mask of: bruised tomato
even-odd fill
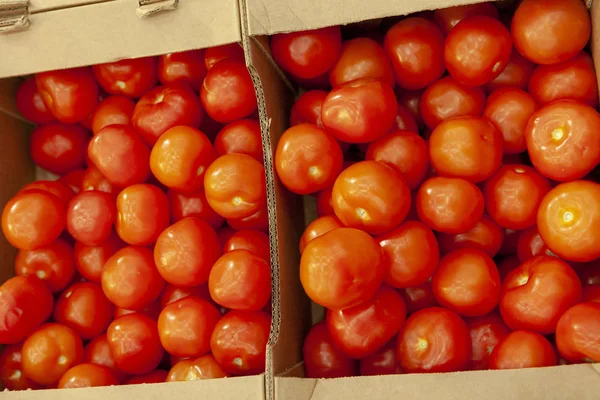
[[[15,100],[17,108],[23,117],[32,122],[38,124],[43,124],[51,122],[55,120],[55,117],[44,103],[42,96],[37,87],[35,77],[32,77],[25,80],[20,84],[15,96]]]
[[[173,83],[183,83],[189,85],[194,91],[199,91],[207,72],[207,68],[205,64],[205,57],[204,50],[192,50],[183,52],[165,54],[159,57],[158,68],[158,78],[163,85],[167,85]]]
[[[470,332],[472,345],[472,357],[470,365],[470,369],[477,370],[484,370],[489,369],[489,362],[491,354],[496,346],[509,334],[510,330],[504,323],[499,315],[495,313],[492,313],[487,315],[468,319],[466,322]]]
[[[491,92],[498,89],[511,87],[526,90],[531,76],[535,67],[533,63],[519,54],[519,52],[513,49],[511,56],[508,63],[500,74],[495,78],[484,85],[486,91]]]
[[[59,239],[46,246],[39,247],[34,250],[20,250],[17,254],[15,261],[15,274],[21,276],[34,276],[46,283],[52,292],[56,293],[61,291],[70,284],[75,274],[75,267],[72,246],[62,239]]]
[[[91,128],[93,133],[96,134],[103,128],[109,125],[118,124],[129,125],[134,110],[135,104],[130,98],[123,96],[109,96],[102,101],[95,109],[91,118]]]
[[[558,350],[561,356],[573,363],[590,362],[598,362],[600,359],[600,350],[598,347],[600,327],[600,303],[585,302],[572,307],[563,314],[560,319],[557,326],[555,338]]]
[[[477,15],[483,15],[495,18],[499,17],[498,11],[492,3],[479,3],[475,4],[460,5],[436,10],[433,13],[433,19],[446,35],[460,22],[466,18]]]
[[[22,344],[15,344],[4,347],[4,348],[0,353],[0,382],[4,389],[13,391],[16,390],[39,389],[42,387],[24,375],[22,368],[22,354],[21,350]]]
[[[316,125],[322,128],[321,115],[323,102],[327,96],[328,92],[321,90],[309,90],[302,94],[295,102],[290,111],[290,116],[289,125],[293,126],[304,123]]]
[[[87,245],[98,245],[106,241],[111,233],[113,225],[117,212],[114,198],[111,194],[100,191],[84,191],[73,198],[68,205],[67,209],[66,224],[66,229],[74,239]]]
[[[258,161],[263,163],[263,152],[260,125],[258,121],[251,119],[243,119],[226,124],[217,135],[214,141],[215,149],[218,155],[234,153],[238,153],[250,155]]]
[[[79,125],[70,125],[58,123],[51,123],[38,126],[31,134],[30,150],[31,156],[35,164],[53,173],[61,175],[65,174],[75,169],[83,167],[85,163],[85,157],[89,136],[86,130]]]
[[[366,78],[371,78],[378,79],[392,86],[395,84],[393,71],[389,60],[385,52],[379,43],[372,39],[364,37],[360,37],[343,42],[340,56],[336,63],[329,72],[330,85],[334,88],[340,85],[357,79]]]
[[[484,215],[480,221],[478,221],[474,228],[464,233],[451,235],[442,233],[437,235],[440,248],[442,253],[447,253],[454,250],[468,248],[480,250],[492,257],[493,257],[500,251],[504,238],[504,230],[490,218]]]
[[[168,190],[167,195],[169,200],[171,216],[172,216],[174,223],[186,217],[197,217],[207,222],[213,229],[217,229],[223,225],[224,219],[212,209],[208,203],[204,190],[183,193],[173,190]]]
[[[306,337],[303,346],[303,350],[306,378],[336,378],[357,375],[358,369],[358,362],[345,354],[335,345],[326,325],[325,320],[313,326]]]
[[[180,361],[173,366],[165,379],[166,382],[190,381],[209,379],[222,378],[229,376],[222,369],[215,359],[211,354],[207,354],[194,359],[187,359]]]
[[[514,369],[553,366],[557,364],[557,360],[555,350],[547,339],[538,333],[529,331],[518,330],[508,334],[504,339],[497,344],[489,359],[489,369]]]
[[[94,65],[92,69],[97,80],[100,85],[107,93],[115,95],[123,95],[133,98],[139,98],[155,86],[157,82],[157,57],[145,57],[134,59],[126,59],[115,62],[102,64]]]

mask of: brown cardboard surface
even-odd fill
[[[30,14],[42,12],[64,8],[74,7],[96,3],[107,2],[116,0],[29,0],[29,10]]]

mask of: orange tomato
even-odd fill
[[[113,372],[109,368],[99,365],[88,363],[84,363],[75,366],[70,369],[61,377],[57,387],[59,388],[79,388],[105,386],[119,385],[119,383]]]
[[[222,369],[215,359],[211,354],[207,354],[194,359],[189,359],[180,361],[173,366],[169,372],[165,380],[166,382],[189,381],[208,379],[223,378],[229,376]]]
[[[497,344],[489,358],[489,369],[514,369],[552,366],[557,364],[556,352],[548,340],[538,333],[522,330],[518,330],[508,334],[501,342]]]

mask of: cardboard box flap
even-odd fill
[[[115,1],[117,0],[28,0],[29,6],[29,10],[30,14],[38,13],[48,11],[66,8],[75,7],[104,2]]]

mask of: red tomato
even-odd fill
[[[94,166],[90,165],[85,171],[82,178],[81,185],[81,191],[85,191],[96,190],[116,195],[117,190],[114,185],[110,183],[104,175]]]
[[[326,73],[332,69],[338,60],[340,56],[342,45],[341,31],[339,26],[333,26],[319,29],[273,35],[270,42],[272,55],[277,64],[287,72],[296,77],[306,79],[315,78]]]
[[[213,229],[217,229],[223,225],[224,219],[213,210],[208,203],[204,190],[186,193],[179,192],[174,190],[168,190],[167,195],[169,200],[171,216],[172,216],[174,223],[186,217],[197,217],[207,222]]]
[[[558,258],[546,256],[538,256],[528,260],[509,273],[503,283],[500,304],[500,311],[506,324],[513,330],[522,329],[535,331],[544,334],[549,334],[554,332],[560,316],[570,307],[581,301],[582,291],[581,284],[577,276],[570,266]]]
[[[430,282],[427,282],[411,288],[400,289],[399,292],[405,301],[407,308],[407,312],[409,315],[426,308],[435,307],[438,305],[433,295],[432,287]]]
[[[600,359],[600,349],[597,347],[600,340],[600,304],[597,303],[585,302],[572,307],[563,314],[558,323],[555,337],[558,350],[561,356],[570,362],[576,363],[589,362],[598,362]]]
[[[305,123],[316,125],[322,128],[323,127],[321,119],[322,107],[324,101],[328,94],[328,92],[321,90],[309,90],[298,97],[291,109],[290,116],[289,125],[292,126]]]
[[[55,323],[49,323],[42,326],[28,337],[23,344],[22,349],[22,366],[23,372],[26,376],[40,385],[49,386],[57,384],[62,375],[72,367],[83,361],[83,347],[81,339],[74,330],[66,326]],[[39,307],[40,303],[35,305]]]
[[[207,282],[211,268],[222,254],[220,241],[215,231],[204,221],[198,218],[190,217],[181,220],[164,230],[157,239],[154,249],[154,258],[158,272],[166,281],[176,286],[193,287]]]
[[[520,261],[523,262],[533,257],[541,255],[556,256],[548,247],[539,234],[537,226],[533,226],[525,230],[520,233],[517,244],[517,255]]]
[[[223,243],[223,253],[241,249],[250,251],[268,262],[270,261],[270,241],[268,235],[258,230],[241,230],[236,232],[225,241]]]
[[[100,191],[84,191],[73,198],[68,205],[66,217],[66,229],[74,239],[86,245],[99,245],[106,241],[111,233],[113,225],[117,212],[114,198],[111,194]]]
[[[360,360],[360,376],[376,376],[383,375],[400,374],[402,371],[396,353],[396,344],[397,340],[395,337],[383,347],[373,354]]]
[[[118,307],[133,310],[140,309],[157,299],[165,284],[163,280],[156,269],[151,250],[143,247],[125,247],[114,254],[106,263],[102,272],[101,282],[103,291],[109,300]]]
[[[381,234],[389,231],[398,226],[407,216],[411,202],[410,190],[403,178],[390,167],[375,161],[365,161],[354,164],[343,171],[335,181],[332,194],[333,207],[336,215],[345,226],[362,229],[371,234]]]
[[[74,248],[74,259],[77,272],[84,278],[92,282],[100,283],[102,271],[106,262],[112,255],[126,245],[112,232],[107,240],[99,245],[93,246],[87,246],[80,242],[76,242]]]
[[[131,378],[124,383],[128,385],[135,384],[161,383],[166,381],[168,374],[168,372],[164,370],[156,370],[143,375],[138,375]]]
[[[302,253],[308,244],[314,239],[337,228],[345,227],[335,215],[325,215],[327,216],[320,217],[311,222],[306,228],[300,240],[299,249],[300,247],[300,253]]]
[[[463,370],[467,367],[471,359],[471,340],[469,330],[464,321],[452,311],[437,307],[433,307],[418,311],[407,319],[398,337],[397,354],[402,370],[407,373],[424,372],[449,372]]]
[[[275,165],[278,176],[282,183],[291,191],[298,194],[308,194],[331,187],[342,169],[343,155],[340,146],[334,137],[324,130],[314,125],[306,124],[300,124],[287,129],[279,139],[275,155]]]
[[[419,128],[423,126],[423,122],[420,111],[420,99],[422,95],[423,91],[419,90],[417,91],[402,91],[399,93],[397,93],[398,101],[398,105],[404,107],[409,110]]]
[[[84,166],[86,150],[89,136],[86,130],[82,127],[78,125],[69,125],[58,123],[51,123],[38,126],[31,134],[30,154],[35,164],[53,173],[61,175],[73,170]]]
[[[105,386],[119,385],[119,382],[113,372],[109,368],[94,364],[84,363],[73,367],[66,372],[60,379],[57,388],[79,388]]]
[[[145,374],[155,369],[163,358],[164,352],[159,337],[157,326],[157,322],[146,316],[137,313],[133,313],[121,317],[112,322],[109,327],[107,333],[107,339],[116,365],[121,371],[132,374]]]
[[[20,250],[17,254],[15,261],[15,273],[19,276],[35,276],[46,283],[52,292],[56,293],[61,291],[68,286],[73,279],[75,272],[75,267],[72,246],[62,239],[57,240],[46,246],[36,248],[35,250]]]
[[[332,90],[325,99],[323,103],[321,117],[324,127],[339,140],[350,143],[366,143],[378,139],[391,130],[396,119],[397,109],[396,99],[392,87],[378,80],[368,79],[359,79],[340,86]]]
[[[146,57],[135,59],[126,59],[111,63],[94,65],[92,69],[97,80],[100,85],[107,93],[115,95],[124,95],[133,98],[139,98],[155,86],[157,82],[157,57]]]
[[[404,178],[410,189],[416,189],[424,179],[429,165],[427,144],[418,134],[406,131],[395,131],[369,144],[365,158],[367,160],[374,160],[385,164],[391,167]]]
[[[231,227],[236,230],[251,229],[260,230],[265,232],[269,232],[269,225],[267,205],[265,201],[259,210],[255,213],[245,218],[233,219],[230,218],[226,219],[227,224]]]
[[[200,98],[207,113],[216,121],[223,123],[231,122],[248,116],[254,112],[257,108],[257,102],[252,81],[244,63],[233,59],[224,59],[209,70],[200,91]]]
[[[62,176],[57,182],[66,186],[70,188],[74,193],[78,193],[81,191],[81,187],[85,171],[82,169],[75,169]]]
[[[583,287],[582,296],[583,301],[586,302],[591,302],[600,303],[600,285],[588,285]]]
[[[55,117],[44,103],[40,91],[38,90],[35,78],[32,77],[25,80],[20,84],[16,94],[15,100],[17,108],[23,117],[32,122],[38,124],[43,124],[51,122],[55,120]],[[19,380],[19,384],[23,384],[24,380]]]
[[[22,370],[22,359],[21,344],[13,344],[15,345],[6,346],[0,353],[0,382],[4,388],[10,391],[32,389],[41,389],[40,385],[25,376]]]
[[[498,76],[484,85],[486,91],[491,92],[498,89],[511,87],[526,90],[531,76],[535,67],[533,63],[520,55],[517,51],[513,49],[509,62]]]
[[[496,346],[508,335],[510,331],[504,323],[499,315],[495,313],[492,313],[487,315],[466,320],[470,332],[472,347],[472,356],[470,364],[470,369],[475,370],[485,370],[489,369],[490,356]]]
[[[159,298],[160,310],[164,309],[168,305],[177,301],[178,300],[191,296],[210,301],[212,301],[208,288],[207,284],[202,285],[193,287],[188,287],[184,288],[175,286],[167,283]]]
[[[174,83],[183,83],[189,85],[194,91],[199,91],[201,87],[207,71],[204,60],[204,50],[192,50],[183,52],[166,54],[159,57],[158,70],[158,75],[160,82],[164,85],[168,85]]]
[[[204,183],[206,197],[210,206],[220,215],[226,218],[240,219],[248,217],[259,211],[266,201],[265,173],[263,165],[248,155],[235,153],[221,156],[211,164],[205,174]]]
[[[245,62],[244,54],[242,46],[238,42],[229,44],[213,47],[205,49],[205,53],[204,57],[206,69],[208,70],[212,68],[216,63],[224,59],[229,58],[239,61]]]
[[[148,317],[156,321],[158,320],[159,315],[161,311],[160,305],[158,301],[154,301],[139,310],[131,310],[117,307],[115,308],[114,317],[115,320],[125,315],[136,314],[140,314]]]
[[[477,222],[474,228],[464,233],[451,235],[443,233],[438,234],[439,245],[442,253],[447,253],[454,250],[467,248],[480,250],[492,257],[493,257],[500,251],[504,238],[504,230],[489,217],[483,216],[481,220]]]
[[[385,35],[384,47],[392,65],[398,85],[404,89],[413,90],[425,88],[441,77],[445,70],[443,59],[444,36],[435,23],[423,18],[414,17],[404,19],[393,26]]]
[[[324,321],[313,326],[306,337],[304,343],[303,350],[306,378],[334,378],[358,375],[358,362],[350,358],[346,355],[335,345]]]
[[[96,134],[103,128],[109,125],[117,124],[126,125],[130,124],[131,118],[133,114],[135,103],[130,98],[123,96],[108,96],[97,106],[92,114],[91,121],[91,128],[93,133]]]
[[[511,33],[515,48],[528,59],[538,64],[553,64],[565,61],[573,57],[583,49],[589,40],[591,32],[590,15],[584,3],[580,0],[524,0],[518,7],[512,19]]]
[[[215,138],[214,143],[215,149],[218,155],[237,153],[246,154],[254,158],[261,163],[263,162],[263,152],[260,125],[258,121],[251,119],[242,119],[225,125]]]
[[[84,362],[104,366],[110,369],[120,382],[126,378],[126,374],[119,370],[116,366],[107,338],[106,333],[96,337],[87,344],[84,349]]]
[[[320,191],[317,195],[317,212],[319,216],[334,215],[334,212],[332,200],[332,187]]]
[[[170,220],[168,200],[164,192],[155,186],[147,184],[137,184],[122,190],[117,199],[117,218],[115,222],[115,228],[120,238],[128,244],[144,246],[154,243],[163,230],[167,228]]]
[[[208,354],[194,359],[188,359],[180,361],[171,368],[165,381],[167,382],[192,381],[208,379],[223,378],[229,376],[223,370],[219,364],[211,354]]]
[[[433,13],[433,19],[438,25],[443,32],[446,35],[460,22],[466,18],[478,15],[482,15],[494,18],[499,18],[498,12],[495,6],[491,3],[480,3],[476,4],[461,5],[435,10]]]
[[[434,177],[425,181],[418,191],[416,200],[419,219],[435,231],[451,234],[458,234],[466,232],[474,228],[483,215],[484,207],[484,198],[479,188],[472,183],[462,179],[438,177]]]
[[[70,124],[81,122],[89,116],[97,105],[99,91],[95,80],[89,68],[75,68],[69,69],[45,72],[36,74],[35,77],[37,88],[46,107],[60,122]]]
[[[503,149],[503,141],[502,134],[490,121],[477,117],[457,117],[440,123],[432,132],[429,142],[429,152],[431,165],[439,175],[465,179],[475,183],[483,181],[490,177],[499,167],[502,159]]]
[[[501,341],[496,346],[489,359],[489,369],[515,369],[541,367],[557,365],[556,352],[548,340],[538,333],[522,330],[518,330],[510,333]]]
[[[232,375],[250,375],[263,373],[265,369],[266,346],[269,336],[271,319],[269,315],[263,312],[238,311],[234,310],[224,315],[217,324],[211,338],[211,351],[216,360],[225,372]]]
[[[67,185],[59,181],[39,180],[26,185],[21,189],[19,193],[23,193],[26,191],[34,189],[48,192],[56,196],[66,205],[75,195],[74,191]]]
[[[329,79],[332,87],[334,88],[351,81],[364,78],[372,78],[380,80],[388,84],[393,87],[395,83],[393,71],[389,60],[384,50],[379,43],[372,39],[364,37],[360,37],[344,42],[343,44],[339,58],[333,67],[329,72]]]
[[[407,131],[417,133],[419,132],[419,128],[416,120],[412,113],[408,108],[403,105],[399,103],[397,106],[396,125],[399,130],[403,131]]]

